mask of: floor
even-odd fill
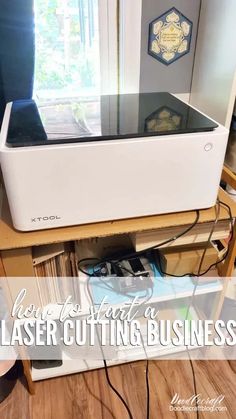
[[[125,419],[129,417],[119,400],[107,386],[104,369],[90,372],[40,382],[36,383],[36,396],[29,396],[23,380],[18,382],[12,394],[0,406],[0,419],[115,419]],[[149,372],[151,406],[150,419],[196,418],[196,413],[187,414],[170,412],[169,405],[175,393],[179,393],[182,399],[186,399],[194,394],[192,372],[188,361],[150,361]],[[236,418],[236,361],[194,361],[194,367],[197,383],[197,391],[205,398],[212,398],[222,394],[226,397],[223,403],[227,408],[227,412],[218,414],[212,413],[200,413],[200,418],[214,418],[218,417],[222,419]],[[109,368],[109,374],[112,382],[125,398],[132,412],[134,419],[146,419],[146,411],[145,362],[137,362],[130,364]]]

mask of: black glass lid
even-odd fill
[[[113,95],[94,98],[64,100],[59,103],[50,103],[39,106],[32,100],[13,101],[7,139],[7,144],[12,147],[22,147],[38,145],[48,145],[58,143],[86,142],[137,137],[143,137],[211,131],[216,128],[217,124],[175,97],[168,93],[144,93],[140,94]]]

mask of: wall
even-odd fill
[[[185,93],[190,92],[194,57],[196,36],[197,32],[200,4],[201,0],[143,0],[142,5],[141,52],[140,75],[140,92],[161,91],[168,91],[174,93]],[[149,23],[156,18],[173,7],[177,9],[190,20],[193,22],[193,29],[190,53],[182,57],[174,63],[167,66],[158,61],[147,53],[148,43]]]
[[[200,18],[198,42],[196,50],[196,55],[193,78],[191,98],[190,103],[198,108],[228,128],[230,127],[236,93],[236,41],[236,4],[235,0],[227,0],[227,3],[220,0],[202,0],[202,4]]]

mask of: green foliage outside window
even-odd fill
[[[90,45],[81,43],[80,24],[78,2],[66,0],[35,0],[35,24],[36,46],[35,81],[35,89],[38,90],[60,89],[68,87],[72,89],[79,89],[89,87],[93,87],[96,83],[96,65],[94,57],[98,43]]]

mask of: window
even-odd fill
[[[35,72],[34,95],[40,103],[58,101],[67,98],[95,96],[101,94],[116,94],[118,90],[122,93],[139,92],[140,55],[141,33],[141,20],[142,0],[136,0],[135,9],[133,0],[35,0],[35,29],[36,49]]]
[[[108,12],[108,0],[35,0],[35,29],[36,49],[35,72],[34,95],[40,102],[51,101],[64,98],[71,98],[81,96],[88,96],[100,94],[102,83],[101,76],[104,72],[104,64],[101,72],[100,57],[102,56],[105,63],[109,53],[106,49],[108,42],[102,43],[101,34],[103,35],[105,40],[107,36],[108,24],[107,20]],[[114,4],[113,0],[109,2]]]

